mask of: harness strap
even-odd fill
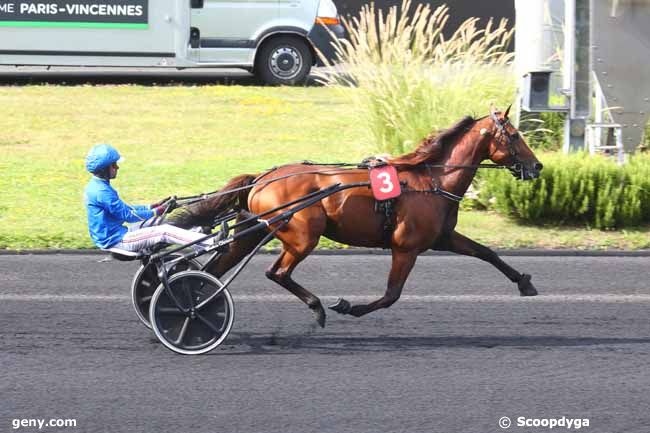
[[[461,202],[463,198],[463,197],[452,193],[441,189],[438,187],[434,187],[433,192],[434,193],[439,195],[450,200],[457,202]]]
[[[435,194],[455,202],[461,202],[463,199],[463,197],[442,189],[436,186],[431,189],[425,190],[420,190],[409,188],[408,187],[403,189],[404,192],[410,192],[430,194]]]

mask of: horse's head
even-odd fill
[[[487,145],[487,158],[497,164],[509,167],[510,170],[514,177],[523,180],[528,180],[538,178],[543,167],[542,163],[538,160],[532,151],[525,142],[522,136],[510,122],[508,115],[510,108],[509,106],[505,113],[501,113],[492,109],[490,111],[490,115],[480,120],[477,125],[480,129],[480,134],[490,139]]]

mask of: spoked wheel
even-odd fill
[[[195,355],[205,353],[215,348],[224,341],[231,329],[234,318],[234,306],[231,295],[226,289],[220,290],[224,286],[220,281],[211,275],[201,271],[194,271],[190,270],[176,274],[168,280],[171,295],[162,284],[156,289],[151,301],[150,314],[152,328],[158,339],[169,349],[180,354]],[[211,299],[218,290],[222,291]]]
[[[154,293],[160,284],[156,267],[152,262],[140,267],[136,273],[131,286],[132,303],[139,319],[146,327],[151,328],[149,317],[149,313],[150,303]],[[201,264],[195,260],[184,260],[171,267],[168,271],[168,276],[187,270],[197,270],[201,268]],[[176,259],[181,256],[178,254],[172,254],[164,259],[166,261]]]

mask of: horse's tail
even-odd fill
[[[258,176],[251,174],[244,174],[233,178],[220,190],[211,197],[173,212],[167,217],[165,222],[179,227],[186,228],[198,226],[211,226],[214,220],[220,215],[230,210],[248,210],[248,196],[251,188],[246,188],[251,185]]]

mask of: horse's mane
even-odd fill
[[[424,163],[437,163],[444,155],[446,148],[457,141],[458,137],[468,130],[476,121],[472,116],[466,116],[450,128],[442,131],[436,135],[432,134],[421,141],[414,151],[393,158],[389,158],[388,162],[392,165],[399,167],[410,167]]]

